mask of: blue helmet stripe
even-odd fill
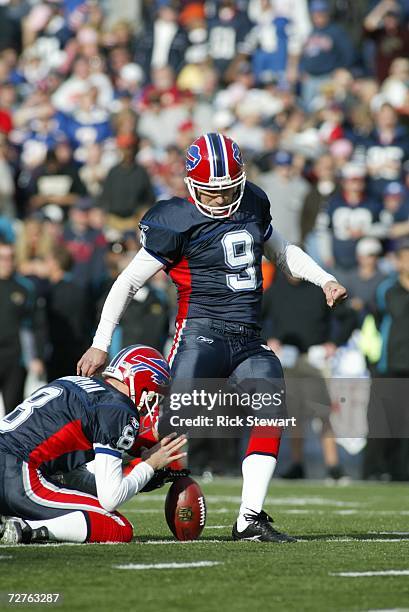
[[[223,152],[221,144],[216,133],[210,133],[209,136],[209,140],[211,144],[214,156],[215,164],[215,176],[220,177],[225,177]]]
[[[228,160],[225,159],[225,151],[223,146],[222,137],[220,134],[217,134],[217,138],[219,143],[223,168],[223,176],[225,176],[228,174],[227,170],[228,164]]]

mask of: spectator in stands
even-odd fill
[[[408,114],[409,110],[409,59],[403,57],[399,57],[392,62],[387,79],[383,82],[381,90],[382,97],[401,113],[404,114]]]
[[[274,160],[274,169],[266,173],[261,174],[258,178],[258,184],[267,194],[269,198],[271,206],[271,215],[274,221],[274,225],[281,234],[285,236],[291,242],[295,244],[301,244],[301,216],[304,201],[308,191],[308,184],[306,180],[297,174],[293,165],[293,156],[286,151],[281,150],[276,153]]]
[[[46,276],[45,264],[44,261],[51,248],[56,241],[56,236],[52,235],[45,223],[45,217],[43,212],[39,211],[34,213],[23,222],[19,229],[16,242],[16,263],[18,272],[24,276],[42,278]]]
[[[24,385],[28,368],[39,375],[43,370],[43,364],[38,358],[38,351],[34,333],[36,325],[36,298],[33,285],[30,281],[18,275],[16,271],[13,245],[0,241],[0,390],[2,394],[6,414],[12,410],[24,400]]]
[[[81,159],[83,155],[81,147],[84,147],[90,144],[102,142],[113,136],[110,121],[110,116],[106,109],[98,102],[98,89],[94,86],[89,86],[89,88],[79,95],[74,109],[66,114],[59,114],[59,130],[63,132],[72,144],[77,159]]]
[[[337,183],[335,173],[335,165],[332,155],[326,154],[318,158],[314,164],[312,172],[314,181],[309,190],[304,200],[300,222],[301,230],[301,241],[305,246],[306,252],[318,262],[320,262],[319,239],[317,235],[319,224],[318,218],[324,213],[327,207],[329,198],[332,196],[337,188]]]
[[[237,55],[246,51],[244,44],[245,39],[251,28],[251,23],[246,14],[241,11],[233,0],[220,0],[217,7],[215,16],[209,19],[208,26],[209,31],[208,40],[208,51],[210,56],[217,71],[223,80],[226,76],[226,72]]]
[[[136,46],[135,59],[137,63],[141,65],[149,81],[152,69],[170,66],[174,71],[178,71],[183,67],[185,52],[188,46],[188,38],[185,30],[178,23],[178,8],[169,1],[165,0],[157,3],[157,12],[152,23],[149,23],[147,28],[138,38]]]
[[[338,25],[331,20],[328,2],[324,0],[312,0],[310,7],[311,16],[313,27],[305,43],[302,54],[300,67],[302,76],[302,93],[303,101],[307,108],[312,108],[312,104],[323,84],[329,81],[334,70],[338,68],[350,68],[353,64],[355,57],[353,45],[347,33]]]
[[[90,226],[90,212],[95,206],[94,201],[90,198],[80,198],[70,209],[68,221],[63,230],[62,241],[72,258],[70,272],[72,281],[81,286],[95,291],[99,290],[105,278],[104,256],[106,248],[106,239],[101,231]]]
[[[84,155],[85,160],[83,166],[80,168],[79,173],[81,179],[86,188],[88,194],[93,197],[97,197],[101,194],[103,182],[107,174],[109,169],[106,162],[104,164],[102,146],[96,142],[87,146]]]
[[[140,101],[141,116],[138,125],[138,133],[140,137],[149,139],[157,149],[162,150],[169,146],[173,145],[176,141],[180,124],[187,120],[189,115],[184,103],[183,94],[178,88],[175,81],[175,74],[171,67],[168,66],[160,68],[155,68],[152,72],[152,83],[143,90],[142,97]]]
[[[329,0],[330,11],[333,21],[340,25],[347,33],[354,45],[354,49],[362,45],[362,25],[364,18],[368,12],[368,0]]]
[[[409,198],[406,196],[404,186],[399,182],[393,182],[386,185],[384,192],[383,203],[383,209],[380,216],[382,222],[388,229],[387,237],[392,240],[387,245],[387,251],[394,250],[394,244],[393,240],[409,235]]]
[[[369,137],[366,155],[366,160],[370,182],[369,186],[372,192],[378,197],[382,197],[385,186],[388,182],[400,180],[403,162],[409,158],[409,141],[407,128],[399,123],[399,116],[393,106],[387,103],[383,103],[374,113],[375,127]]]
[[[48,334],[47,376],[49,381],[62,376],[71,375],[75,370],[75,364],[90,340],[91,335],[90,304],[88,291],[73,281],[70,272],[73,262],[72,258],[68,250],[63,245],[56,245],[51,248],[46,260],[49,284],[46,296],[46,310]]]
[[[47,154],[45,164],[38,170],[31,186],[32,197],[30,199],[30,206],[34,209],[43,207],[49,204],[54,204],[59,206],[63,209],[69,207],[81,196],[85,196],[86,192],[85,188],[78,174],[78,170],[72,162],[60,162],[55,151],[50,149]]]
[[[379,223],[379,217],[382,207],[380,202],[368,196],[365,191],[365,181],[366,171],[364,166],[352,162],[344,166],[342,171],[341,184],[342,192],[331,197],[324,215],[321,218],[323,232],[321,236],[321,251],[323,260],[343,270],[353,269],[356,265],[356,246],[359,239],[365,236],[385,236],[385,227]],[[331,231],[325,233],[325,227]],[[325,241],[330,240],[330,245]]]
[[[311,27],[308,10],[308,4],[306,0],[288,0],[279,2],[275,0],[252,0],[249,4],[249,15],[252,21],[256,23],[250,31],[245,40],[244,47],[247,53],[252,56],[252,66],[255,79],[257,83],[262,83],[274,76],[280,82],[295,83],[298,77],[298,65],[302,47],[310,31]]]
[[[381,0],[366,17],[364,22],[364,26],[368,35],[375,43],[375,71],[378,82],[382,82],[387,78],[393,60],[400,57],[407,57],[409,54],[409,31],[407,25],[407,18],[402,13],[402,9],[398,2],[394,0]]]
[[[103,108],[108,108],[113,98],[113,92],[112,85],[107,75],[99,72],[96,73],[91,70],[91,64],[88,58],[78,56],[75,60],[72,71],[72,76],[68,79],[64,81],[54,94],[52,98],[52,102],[55,108],[64,113],[71,113],[75,111],[82,96],[88,92],[92,88],[96,88],[96,98],[99,105]]]
[[[117,138],[117,145],[120,149],[122,156],[122,161],[110,170],[104,182],[102,193],[99,200],[102,207],[107,212],[107,223],[112,227],[121,231],[137,227],[141,214],[141,210],[147,206],[151,206],[154,202],[154,194],[151,182],[144,168],[135,161],[138,145],[137,137],[124,134]]]
[[[162,352],[168,336],[169,322],[169,297],[154,277],[134,298],[114,335],[110,350],[112,354],[123,347],[134,344],[142,344],[153,347]],[[97,315],[99,316],[107,295],[113,283],[132,258],[133,252],[128,253],[128,246],[132,246],[132,241],[124,238],[120,241],[111,243],[106,255],[107,266],[109,277],[106,282],[103,293],[98,303],[98,310]]]
[[[359,323],[362,323],[367,313],[374,313],[376,309],[376,294],[379,284],[385,279],[385,275],[379,268],[379,259],[382,254],[382,246],[379,240],[375,238],[368,237],[359,239],[356,248],[357,267],[351,270],[339,273],[338,277],[348,291],[349,301],[349,305],[359,314]]]

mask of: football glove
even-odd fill
[[[155,470],[154,474],[150,481],[142,488],[140,492],[149,492],[158,488],[161,488],[165,483],[173,482],[179,478],[183,477],[187,477],[190,473],[190,469],[173,470],[167,467]]]

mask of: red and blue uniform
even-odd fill
[[[175,336],[169,359],[173,380],[192,380],[199,378],[226,378],[235,386],[246,380],[254,380],[254,392],[260,379],[271,383],[271,393],[283,388],[283,372],[278,358],[266,345],[260,334],[260,319],[262,292],[262,277],[261,266],[264,242],[272,233],[269,199],[261,189],[247,181],[239,208],[229,216],[211,218],[205,215],[189,200],[176,198],[158,203],[147,212],[141,221],[142,243],[145,250],[164,264],[166,270],[176,285],[179,299]],[[248,453],[259,452],[278,455],[278,439],[268,438],[264,431],[256,444],[254,435],[250,437]],[[283,416],[283,405],[270,409],[278,411],[271,416]],[[159,427],[166,426],[166,409]]]
[[[125,517],[116,512],[110,513],[104,510],[96,496],[61,485],[58,480],[59,475],[71,472],[91,461],[97,453],[105,453],[120,458],[123,452],[131,447],[138,435],[139,421],[134,405],[128,397],[107,383],[91,378],[73,376],[55,380],[37,391],[0,421],[0,513],[30,519],[45,519],[58,517],[76,510],[84,511],[89,529],[88,541],[126,541],[132,538],[132,527]]]

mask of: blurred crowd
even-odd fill
[[[270,197],[273,225],[290,241],[299,245],[349,289],[349,301],[331,317],[315,287],[288,283],[266,262],[264,331],[290,375],[370,376],[409,377],[409,0],[0,0],[0,387],[6,412],[22,401],[28,377],[44,381],[75,372],[75,363],[91,341],[103,301],[114,280],[139,248],[137,225],[143,213],[159,199],[185,195],[184,154],[187,147],[203,131],[221,131],[236,140],[244,152],[248,178],[261,186]],[[159,275],[136,295],[114,337],[112,352],[129,343],[143,342],[165,351],[171,335],[176,298],[165,275]],[[325,434],[335,435],[323,418],[323,453],[330,467],[338,462]],[[367,473],[376,477],[392,471],[386,447],[384,461]],[[301,450],[294,447],[295,474],[303,462]],[[406,458],[399,477],[406,477]]]

